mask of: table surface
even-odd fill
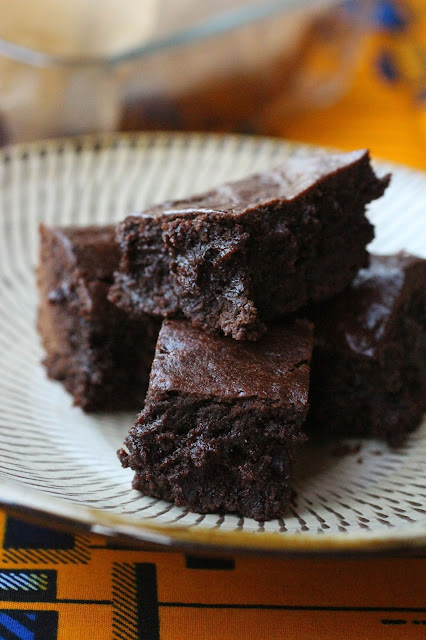
[[[426,615],[426,556],[408,557],[281,559],[250,556],[220,558],[200,557],[168,552],[113,547],[103,538],[62,533],[21,522],[0,512],[0,640],[117,640],[197,638],[222,639],[286,638],[290,640],[344,638],[407,639],[425,637]],[[269,122],[267,128],[289,139],[351,149],[369,146],[374,156],[426,169],[426,75],[425,63],[426,3],[422,0],[412,0],[407,13],[411,18],[406,26],[389,2],[379,2],[380,23],[368,38],[353,87],[339,103],[332,107],[292,118],[291,123]]]

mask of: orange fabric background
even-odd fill
[[[276,123],[275,133],[293,140],[331,146],[347,150],[368,147],[374,157],[393,161],[426,170],[426,65],[426,0],[412,0],[407,4],[414,13],[412,27],[401,33],[376,33],[367,39],[355,81],[349,92],[334,106],[292,118],[291,122],[283,125]],[[391,52],[401,72],[401,76],[392,83],[379,74],[375,62],[382,51]],[[423,90],[423,100],[418,99],[419,90]]]
[[[235,567],[189,568],[190,561],[181,553],[142,551],[110,548],[105,540],[78,534],[71,549],[61,551],[28,546],[24,549],[10,545],[0,551],[0,573],[6,570],[19,577],[19,572],[39,572],[40,589],[47,593],[49,582],[56,580],[56,595],[41,602],[0,588],[0,614],[16,610],[32,612],[56,611],[57,640],[151,639],[172,640],[179,638],[239,639],[285,638],[290,640],[372,638],[378,639],[424,638],[426,621],[426,557],[396,558],[320,559],[241,557],[235,558]],[[349,149],[369,146],[375,156],[426,169],[426,101],[421,102],[414,97],[420,72],[412,62],[411,49],[414,41],[424,47],[426,38],[426,2],[420,0],[412,3],[417,19],[407,34],[374,34],[366,43],[362,61],[353,86],[347,95],[333,107],[293,118],[291,123],[274,125],[277,134],[292,139]],[[154,565],[157,583],[159,630],[137,612],[137,592],[134,574],[136,565]],[[408,74],[391,83],[378,74],[373,61],[383,47],[390,49]],[[0,542],[6,525],[6,516],[0,513]],[[34,635],[35,640],[51,640],[46,634]],[[144,603],[143,590],[138,599]]]
[[[426,621],[425,592],[426,557],[390,558],[282,558],[241,556],[224,561],[189,556],[176,552],[143,551],[134,549],[110,547],[106,539],[92,536],[77,535],[73,550],[33,549],[6,546],[0,554],[0,590],[2,572],[7,571],[18,577],[40,571],[45,578],[44,590],[49,581],[57,580],[56,595],[24,602],[25,594],[11,602],[9,597],[0,602],[0,626],[2,611],[57,612],[58,620],[55,635],[35,636],[35,640],[156,640],[198,639],[227,640],[273,639],[306,640],[352,639],[371,638],[387,640],[424,637]],[[157,601],[153,607],[146,582],[137,591],[134,567],[155,566]],[[149,618],[136,605],[148,600]],[[3,536],[6,517],[0,516],[0,540]]]

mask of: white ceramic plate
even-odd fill
[[[35,326],[37,296],[34,274],[38,250],[38,224],[103,224],[122,219],[128,213],[164,199],[189,195],[221,182],[272,166],[291,154],[306,154],[309,148],[282,141],[262,138],[189,134],[134,134],[64,140],[21,145],[0,152],[0,501],[6,508],[48,524],[70,525],[121,537],[177,545],[280,552],[356,551],[417,548],[426,542],[425,474],[426,422],[398,450],[390,450],[379,441],[362,441],[359,453],[340,457],[332,454],[336,445],[323,445],[321,450],[307,447],[303,453],[296,479],[297,498],[283,518],[262,524],[235,516],[199,515],[130,490],[132,472],[121,468],[115,454],[135,416],[125,414],[90,416],[75,408],[59,383],[48,381],[40,364],[42,352]],[[378,172],[393,171],[394,177],[385,197],[372,204],[368,214],[376,225],[376,238],[370,249],[382,254],[404,248],[419,255],[426,251],[426,174],[377,162]]]

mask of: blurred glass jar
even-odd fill
[[[285,116],[295,110],[330,103],[342,93],[350,80],[365,27],[369,0],[275,0],[211,0],[102,0],[61,0],[0,0],[2,23],[0,27],[0,138],[5,142],[119,129],[195,129],[267,132],[271,113]]]

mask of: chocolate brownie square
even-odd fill
[[[270,519],[282,515],[291,497],[291,462],[299,446],[306,438],[302,429],[307,415],[310,362],[312,346],[312,325],[300,320],[272,329],[261,341],[243,344],[224,337],[210,335],[191,326],[187,321],[165,320],[159,335],[145,406],[125,441],[128,452],[122,449],[117,453],[124,467],[131,467],[135,472],[133,487],[149,495],[167,500],[201,513],[216,512],[233,512],[260,520]]]
[[[38,327],[47,355],[43,361],[49,377],[61,381],[74,398],[74,403],[87,411],[130,409],[141,406],[147,386],[156,340],[160,326],[159,321],[147,316],[141,316],[138,321],[129,320],[123,312],[106,299],[119,258],[119,248],[114,239],[114,227],[83,227],[53,228],[41,224],[40,233],[41,242],[40,259],[37,275],[40,297]]]
[[[218,331],[237,340],[257,340],[265,330],[265,324],[282,315],[295,311],[309,302],[328,299],[345,288],[360,268],[368,264],[367,244],[374,237],[373,228],[365,216],[365,204],[382,195],[390,177],[378,178],[371,167],[367,151],[357,151],[352,153],[333,154],[315,153],[308,157],[291,157],[275,170],[222,186],[203,195],[183,200],[167,202],[126,218],[118,227],[117,238],[122,250],[122,258],[110,295],[112,301],[135,318],[144,313],[167,317],[186,317],[197,327],[207,331]]]
[[[366,436],[384,438],[392,445],[399,445],[407,434],[417,426],[426,407],[426,260],[403,253],[390,256],[371,256],[370,268],[361,270],[349,289],[334,299],[315,308],[313,314],[316,330],[316,343],[312,364],[310,427],[312,432],[320,435],[328,433],[344,436]]]

